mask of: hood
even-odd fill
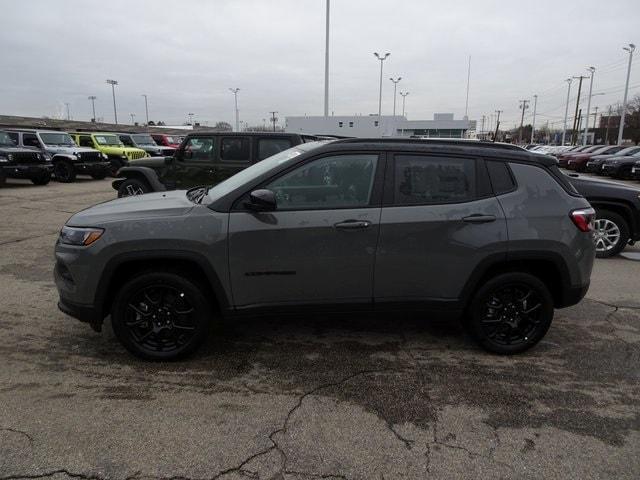
[[[85,152],[96,152],[98,151],[91,148],[75,146],[64,146],[52,145],[48,145],[44,148],[46,152],[52,154],[64,153],[65,154],[74,154],[78,152],[82,153]]]
[[[168,164],[167,159],[172,159],[173,157],[156,156],[152,157],[149,156],[138,159],[134,159],[129,161],[129,167],[139,167],[160,168]]]
[[[151,193],[138,196],[124,197],[99,204],[79,212],[74,215],[68,220],[67,225],[72,226],[84,227],[99,226],[114,222],[125,222],[134,220],[185,215],[196,206],[188,199],[184,190]]]
[[[0,152],[4,154],[17,153],[39,153],[39,150],[20,147],[12,146],[8,146],[0,145]]]
[[[611,197],[614,193],[616,197],[626,198],[636,204],[639,202],[640,189],[629,185],[618,183],[608,180],[590,177],[578,176],[570,175],[569,180],[583,197]]]

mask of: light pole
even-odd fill
[[[135,114],[133,113],[128,114],[131,116],[132,124],[133,126],[135,123]]]
[[[499,122],[500,116],[500,114],[504,111],[502,110],[496,110],[497,117],[496,122],[495,132],[494,137],[494,141],[496,141],[499,130],[500,120]]]
[[[627,104],[627,100],[631,68],[633,55],[635,48],[635,44],[630,44],[626,47],[622,48],[629,53],[629,59],[627,73],[625,88],[625,94],[624,92],[622,111],[620,120],[618,136],[617,145],[621,145],[623,138],[623,133]]]
[[[93,115],[92,117],[92,121],[96,122],[95,107],[95,101],[97,97],[95,96],[90,96],[87,98],[91,101],[92,105],[92,111]]]
[[[595,67],[588,67],[587,70],[591,72],[590,79],[590,83],[587,108],[585,119],[586,117],[585,127],[583,137],[583,145],[587,145],[588,126],[589,122],[590,108],[592,92],[594,72],[595,72]]]
[[[564,122],[562,138],[562,146],[564,146],[565,145],[565,141],[567,126],[568,111],[569,105],[569,101],[571,88],[572,78],[565,79],[568,84],[565,112],[564,118]]]
[[[67,115],[67,120],[69,120],[71,119],[70,114],[70,109],[69,105],[71,104],[65,102],[66,109]]]
[[[146,121],[146,125],[150,124],[149,123],[148,106],[148,102],[147,95],[145,94],[140,95],[143,96],[145,101],[145,109]]]
[[[397,77],[399,78],[395,79],[391,77],[390,79],[394,84],[394,89],[393,108],[393,116],[395,116],[396,112],[396,100],[397,96],[396,94],[397,84],[401,81],[402,77]]]
[[[240,90],[239,88],[229,88],[230,91],[234,94],[235,106],[235,130],[239,132],[239,115],[237,99],[237,95]]]
[[[114,114],[115,124],[118,124],[117,115],[116,103],[115,92],[115,85],[118,85],[118,81],[110,79],[106,79],[106,83],[110,84],[112,88],[112,93],[114,110]]]
[[[523,128],[524,114],[526,109],[528,109],[528,103],[531,101],[524,99],[526,100],[520,100],[520,109],[522,110],[521,123],[520,122],[519,142],[521,145],[523,138]]]
[[[379,121],[379,128],[381,125],[381,107],[382,89],[383,67],[383,62],[391,55],[388,52],[384,54],[384,56],[379,55],[377,52],[374,52],[374,56],[380,61],[380,70],[379,93],[379,109],[378,113]]]
[[[328,117],[328,110],[329,102],[328,98],[329,94],[329,38],[330,16],[330,0],[326,0],[326,27],[325,50],[325,74],[324,97],[324,118]]]
[[[400,94],[403,98],[402,107],[402,115],[404,118],[405,114],[405,106],[406,96],[407,96],[411,93],[409,92],[400,92]]]
[[[537,102],[538,95],[534,95],[534,107],[532,123],[531,139],[530,143],[534,143],[535,122],[536,118]]]

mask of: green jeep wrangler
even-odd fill
[[[107,155],[111,165],[111,175],[115,176],[119,169],[128,165],[130,160],[140,159],[149,155],[144,150],[137,148],[127,147],[122,143],[117,134],[112,133],[94,132],[74,132],[70,134],[78,146],[93,148]]]

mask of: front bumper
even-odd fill
[[[102,319],[99,314],[92,305],[88,305],[76,304],[60,296],[58,303],[59,310],[68,315],[84,323],[88,323],[94,331],[101,331],[102,325]]]
[[[105,173],[109,171],[111,164],[108,160],[103,162],[82,162],[74,163],[74,168],[77,173],[84,173],[88,174],[101,173]]]
[[[586,172],[593,173],[600,173],[602,168],[603,163],[588,162],[586,166]]]
[[[631,174],[634,179],[640,180],[640,166],[634,166],[633,168],[632,166]]]
[[[51,173],[53,168],[51,164],[37,164],[33,165],[1,165],[0,168],[5,176],[9,178],[24,179],[30,179],[41,175],[45,173]]]

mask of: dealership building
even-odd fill
[[[435,113],[432,120],[409,120],[403,116],[379,116],[375,114],[364,116],[296,116],[286,117],[285,131],[292,133],[311,133],[321,135],[336,135],[352,137],[407,136],[415,135],[430,138],[467,138],[475,130],[476,122],[469,120],[466,116],[461,119],[454,119],[454,113]]]

